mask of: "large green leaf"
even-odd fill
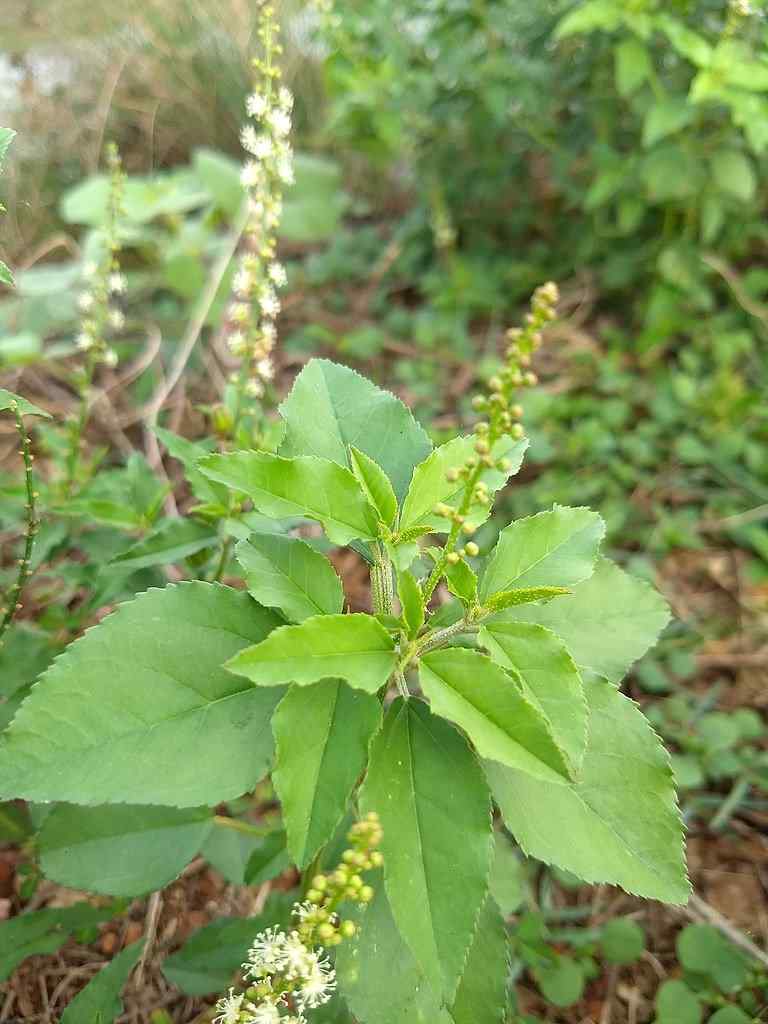
[[[327,678],[336,677],[344,679],[354,687],[373,693],[386,683],[398,660],[394,643],[385,628],[372,616],[362,613],[346,615],[320,615],[305,620],[299,625],[284,626],[273,631],[266,640],[235,655],[226,665],[231,672],[246,676],[259,687],[271,687],[282,683],[311,684]]]
[[[272,777],[281,802],[289,849],[295,864],[304,868],[332,834],[343,816],[352,789],[365,768],[370,740],[381,723],[381,706],[375,697],[349,688],[343,681],[329,679],[307,688],[293,687],[280,703],[273,719],[273,729],[277,748],[276,765]]]
[[[279,408],[287,427],[281,454],[290,456],[313,455],[332,460],[342,466],[348,466],[348,446],[353,445],[376,462],[388,476],[399,500],[405,493],[414,467],[428,455],[432,446],[426,434],[403,403],[392,394],[379,388],[350,368],[322,359],[314,359],[307,364],[296,379],[290,393]]]
[[[591,578],[575,587],[572,594],[560,597],[545,605],[524,605],[507,610],[497,617],[506,621],[514,619],[538,623],[550,629],[562,639],[579,667],[589,669],[617,683],[635,661],[653,645],[670,618],[669,608],[659,593],[647,583],[631,576],[607,559],[600,559]]]
[[[449,1012],[450,1018],[455,1024],[499,1024],[506,1019],[508,959],[508,941],[503,918],[493,899],[489,895],[481,912],[473,941],[455,999]]]
[[[454,439],[435,449],[414,471],[403,506],[400,523],[401,529],[430,525],[435,532],[448,532],[451,525],[449,521],[434,514],[434,506],[441,502],[456,505],[464,491],[464,481],[449,481],[446,476],[447,470],[461,468],[468,458],[475,455],[476,436],[462,436]],[[493,454],[494,459],[508,458],[511,464],[510,470],[485,469],[480,476],[491,494],[503,487],[509,477],[519,470],[528,444],[527,440],[515,440],[506,435],[494,445]],[[477,526],[486,519],[490,509],[482,506],[474,509],[466,519]]]
[[[368,773],[360,801],[366,810],[378,812],[382,823],[386,889],[397,924],[433,989],[449,1003],[454,997],[480,911],[487,893],[492,851],[492,836],[486,787],[474,756],[461,735],[451,725],[431,714],[424,701],[397,699],[388,710],[383,728],[373,742]]]
[[[61,1017],[61,1024],[112,1024],[123,1011],[123,1005],[120,994],[143,951],[145,939],[141,938],[124,949],[99,971],[66,1007]]]
[[[585,881],[617,884],[633,894],[673,902],[686,902],[689,892],[684,860],[683,832],[675,798],[672,773],[667,752],[636,705],[604,680],[597,679],[584,683],[590,714],[588,743],[578,781],[546,782],[493,761],[486,762],[486,774],[505,821],[526,854],[573,872]]]
[[[375,514],[367,502],[360,485],[349,470],[327,459],[310,456],[287,458],[262,452],[244,451],[205,456],[198,464],[205,476],[241,492],[251,499],[256,509],[266,515],[277,519],[301,516],[316,520],[322,524],[330,539],[338,544],[345,544],[354,539],[376,539],[377,530]]]
[[[113,895],[136,896],[163,887],[175,878],[198,852],[213,824],[212,813],[206,808],[184,808],[149,806],[114,805],[87,807],[60,803],[46,817],[38,837],[38,848],[41,868],[47,877],[65,886]]]
[[[585,579],[591,575],[605,529],[605,524],[599,515],[586,508],[569,508],[556,505],[553,510],[515,521],[501,532],[496,546],[489,559],[481,584],[480,595],[482,599],[499,591],[540,586],[557,586],[568,587]]]
[[[569,763],[558,745],[544,713],[525,693],[518,679],[488,657],[476,651],[460,648],[449,648],[432,652],[422,657],[420,669],[421,686],[436,713],[460,726],[468,735],[480,754],[543,779],[569,778]]]
[[[217,803],[248,791],[267,770],[274,749],[269,721],[281,694],[251,687],[221,668],[222,663],[246,645],[264,639],[279,620],[273,613],[260,607],[246,594],[218,585],[189,581],[160,590],[150,590],[124,605],[68,647],[38,681],[0,741],[0,794],[40,801],[64,800],[82,804],[122,802],[193,806]]]
[[[327,558],[303,541],[275,534],[254,534],[237,545],[236,558],[246,573],[246,583],[252,596],[263,605],[279,609],[289,621],[300,622],[315,615],[340,613],[343,609],[344,597],[342,583]]]
[[[581,678],[575,663],[560,639],[549,630],[536,624],[517,622],[493,623],[481,628],[480,638],[496,661],[515,670],[526,686],[528,692],[547,717],[553,735],[566,756],[572,769],[578,769],[584,753],[587,731],[587,710]]]

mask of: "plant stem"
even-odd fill
[[[217,567],[212,577],[212,582],[221,582],[229,559],[232,545],[232,538],[228,536],[222,541],[221,551]]]
[[[391,614],[394,595],[391,564],[383,545],[377,544],[375,548],[375,561],[371,568],[372,603],[375,614]],[[410,695],[403,671],[402,663],[396,667],[394,674],[395,682],[400,696],[407,700]]]
[[[39,524],[36,518],[35,492],[32,471],[33,456],[31,452],[31,440],[26,431],[22,416],[15,402],[11,407],[15,420],[16,427],[21,441],[20,453],[23,457],[25,470],[26,516],[25,541],[23,555],[18,564],[17,577],[7,596],[2,621],[0,621],[0,646],[2,646],[3,638],[12,621],[17,610],[21,608],[19,600],[23,588],[30,574],[30,563],[35,536]]]
[[[262,837],[268,834],[270,830],[262,826],[257,826],[241,820],[220,815],[214,815],[214,823],[219,826],[228,828],[242,833],[248,835]]]
[[[83,436],[89,413],[90,394],[96,367],[96,350],[89,350],[83,372],[83,378],[79,391],[79,400],[77,416],[71,430],[65,483],[64,488],[65,497],[69,497],[74,489],[80,464],[80,455]]]
[[[737,779],[729,793],[720,806],[719,810],[710,822],[710,829],[715,832],[724,829],[731,818],[749,791],[751,784],[749,777],[743,776]]]
[[[445,570],[447,563],[447,557],[455,548],[458,537],[461,530],[461,524],[454,522],[439,559],[432,571],[424,586],[423,594],[425,605],[428,603]],[[467,481],[459,510],[459,516],[465,516],[470,508],[475,487],[479,480],[484,468],[480,463],[474,470]]]
[[[457,623],[445,628],[426,635],[418,645],[415,652],[415,656],[419,656],[441,646],[452,637],[461,633],[477,633],[479,627],[477,624],[469,622],[465,619],[461,619]]]

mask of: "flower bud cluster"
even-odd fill
[[[312,880],[305,901],[294,906],[295,928],[288,933],[274,926],[258,934],[251,946],[243,970],[247,986],[243,992],[232,990],[217,1003],[214,1024],[306,1024],[306,1011],[323,1005],[331,999],[336,986],[335,971],[324,952],[324,946],[334,946],[356,934],[355,922],[340,919],[336,907],[345,900],[366,904],[373,898],[373,890],[362,882],[361,872],[382,866],[382,855],[377,849],[383,834],[376,813],[370,813],[350,830],[348,837],[350,843],[336,869],[328,874],[318,874]]]
[[[103,256],[99,262],[89,263],[84,269],[88,284],[78,298],[78,307],[82,315],[77,340],[78,349],[88,354],[91,364],[104,363],[112,368],[117,362],[117,353],[109,347],[107,339],[110,335],[121,331],[125,325],[125,317],[119,303],[126,289],[126,281],[120,269],[120,242],[117,228],[121,212],[125,178],[117,146],[112,144],[106,149],[110,178]]]
[[[447,482],[457,484],[458,504],[438,503],[433,510],[434,515],[449,521],[452,525],[441,557],[424,586],[424,598],[428,600],[447,565],[456,565],[465,556],[475,557],[480,549],[472,540],[457,548],[458,539],[462,533],[470,537],[476,530],[471,514],[474,510],[490,507],[491,496],[483,475],[488,469],[507,474],[511,468],[510,459],[494,455],[497,443],[504,435],[519,440],[525,435],[521,422],[523,408],[515,399],[516,390],[539,383],[530,368],[532,355],[542,343],[542,330],[555,318],[559,292],[555,283],[549,282],[537,288],[532,297],[530,310],[526,315],[524,327],[511,329],[506,334],[507,346],[504,367],[488,381],[488,391],[473,398],[473,408],[486,416],[474,426],[474,451],[462,465],[447,468],[445,475]]]
[[[276,320],[281,308],[277,291],[287,283],[286,270],[276,259],[276,232],[281,217],[283,187],[294,182],[292,149],[289,141],[293,102],[291,92],[280,84],[280,69],[276,61],[281,53],[274,7],[266,1],[261,7],[259,33],[262,56],[253,60],[253,91],[246,99],[247,122],[241,132],[241,142],[248,155],[241,172],[241,182],[247,197],[247,217],[241,254],[233,281],[233,293],[228,312],[229,330],[228,345],[234,356],[241,360],[240,370],[233,378],[239,396],[262,397],[266,383],[273,378],[272,352],[276,341]]]

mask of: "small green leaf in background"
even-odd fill
[[[681,130],[692,122],[695,117],[695,108],[685,98],[667,98],[651,105],[646,112],[643,124],[642,144],[646,148],[650,148],[662,139],[674,134]]]
[[[289,868],[291,863],[286,841],[286,832],[280,828],[267,834],[250,856],[244,872],[245,881],[247,885],[256,886],[277,877]]]
[[[573,588],[573,594],[560,597],[546,605],[525,605],[500,613],[500,617],[538,623],[548,628],[562,639],[579,668],[590,669],[613,682],[619,682],[633,663],[653,645],[671,617],[665,600],[651,585],[630,575],[607,559],[600,559],[591,578]]]
[[[676,948],[681,965],[693,974],[709,976],[723,992],[728,993],[736,990],[746,983],[748,972],[748,965],[745,958],[721,933],[711,926],[703,924],[692,924],[685,927],[677,937]]]
[[[699,1001],[691,990],[684,982],[674,979],[663,982],[659,988],[656,997],[656,1019],[655,1024],[699,1024],[702,1018],[702,1007]]]
[[[236,558],[245,571],[246,584],[251,594],[260,604],[279,609],[289,621],[298,623],[318,614],[335,614],[343,611],[344,597],[342,583],[328,559],[301,539],[271,534],[253,533],[236,547]]]
[[[580,965],[571,957],[556,954],[552,962],[538,967],[533,972],[537,983],[542,993],[549,1002],[559,1007],[567,1007],[578,1001],[583,993],[585,982],[584,974]]]
[[[228,881],[235,885],[244,885],[246,867],[251,856],[257,849],[263,846],[264,836],[257,833],[249,833],[214,822],[214,828],[210,831],[201,848],[200,852],[210,865]]]
[[[507,917],[516,912],[523,902],[525,890],[525,875],[523,862],[515,846],[500,830],[495,833],[495,845],[493,863],[490,878],[490,893],[504,916]]]
[[[263,452],[247,451],[208,455],[198,462],[199,469],[210,479],[224,484],[250,498],[257,510],[274,519],[305,517],[319,521],[334,544],[345,544],[354,539],[375,539],[377,535],[375,517],[356,479],[349,470],[327,459],[310,456],[287,458]]]
[[[614,50],[616,87],[621,96],[626,97],[632,94],[652,75],[653,71],[649,54],[645,46],[637,39],[633,37],[628,37],[617,44]]]
[[[16,406],[21,415],[32,415],[47,418],[52,418],[50,414],[22,397],[0,387],[0,411],[9,410]]]
[[[281,802],[290,852],[296,865],[303,869],[329,839],[342,818],[351,792],[366,765],[369,742],[381,723],[381,706],[375,697],[352,689],[339,680],[327,679],[308,688],[292,687],[279,705],[273,719],[277,756],[272,778]]]
[[[79,804],[122,803],[152,803],[180,806],[212,805],[251,790],[266,771],[273,752],[270,718],[282,691],[257,689],[224,670],[221,664],[248,643],[262,640],[279,621],[273,613],[258,606],[248,595],[220,585],[191,581],[146,592],[127,602],[70,646],[44,674],[0,740],[0,789],[3,795],[43,801],[64,800]],[[200,769],[200,755],[205,759],[205,772]]]
[[[707,1024],[752,1024],[754,1018],[750,1017],[741,1009],[737,1006],[732,1005],[719,1008],[709,1019]]]
[[[425,459],[432,448],[431,442],[408,408],[392,394],[378,387],[351,369],[323,359],[314,359],[309,361],[295,380],[291,391],[279,408],[286,425],[286,435],[279,454],[286,456],[311,455],[330,460],[345,468],[349,464],[348,447],[353,445],[376,462],[389,478],[399,501],[406,492],[414,467]]]
[[[630,893],[675,903],[686,903],[690,890],[685,868],[683,834],[668,756],[655,733],[636,705],[604,680],[599,679],[584,683],[590,714],[587,746],[580,775],[575,782],[547,781],[490,761],[486,763],[486,773],[505,822],[526,854],[566,869],[589,882],[607,882],[620,885]]]
[[[486,656],[476,651],[458,648],[449,648],[428,653],[421,660],[420,683],[435,713],[453,722],[465,731],[480,754],[540,778],[555,780],[569,778],[569,768],[563,751],[557,744],[545,715],[525,694],[518,679]]]
[[[640,958],[645,948],[645,934],[642,928],[634,921],[626,918],[616,918],[608,922],[603,928],[600,941],[605,959],[610,963],[619,964],[627,964],[632,963]]]
[[[120,995],[143,951],[145,940],[142,938],[128,946],[107,963],[75,997],[67,1006],[61,1017],[61,1024],[111,1024],[123,1011],[123,1004]]]
[[[89,927],[110,919],[120,912],[120,905],[114,904],[98,908],[84,902],[66,909],[48,909],[22,914],[0,923],[0,981],[5,981],[19,964],[31,956],[56,952],[67,940],[71,934],[79,929]]]
[[[515,521],[501,531],[497,544],[489,559],[481,584],[480,594],[482,599],[500,591],[538,586],[552,586],[569,587],[585,580],[591,575],[605,531],[605,524],[599,515],[586,508],[569,508],[555,505],[553,510]]]
[[[394,643],[386,629],[371,615],[357,613],[345,615],[322,615],[306,619],[300,625],[283,626],[273,631],[266,640],[242,651],[225,664],[232,673],[245,676],[259,687],[271,687],[283,683],[307,685],[332,677],[342,678],[355,687],[373,693],[386,682],[397,661]]]
[[[376,462],[353,445],[349,446],[350,467],[354,475],[360,484],[370,504],[376,511],[382,521],[391,527],[397,515],[398,507],[396,498],[390,480]]]
[[[425,618],[424,602],[418,582],[409,570],[405,570],[397,574],[398,594],[401,606],[403,619],[408,627],[408,634],[410,638],[416,637],[424,624]]]
[[[711,161],[713,178],[721,191],[742,202],[749,202],[754,196],[757,185],[757,181],[753,165],[748,156],[739,150],[719,150],[712,156]]]
[[[180,809],[171,807],[115,805],[84,807],[60,803],[47,816],[38,837],[40,865],[46,877],[65,886],[118,896],[137,896],[161,888],[177,877],[197,853],[212,827],[212,814],[207,808]]]
[[[365,811],[376,810],[382,822],[386,891],[397,924],[433,989],[450,1003],[455,995],[475,929],[477,915],[486,898],[492,851],[490,808],[486,786],[474,756],[461,735],[452,726],[431,714],[426,704],[418,699],[397,700],[388,708],[383,727],[373,742],[367,777],[360,798]],[[461,834],[457,837],[456,823],[461,822]]]
[[[215,529],[187,518],[175,517],[164,521],[147,535],[116,556],[109,564],[111,568],[134,571],[146,567],[174,564],[198,552],[214,546],[218,543],[218,533]]]

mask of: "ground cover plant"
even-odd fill
[[[52,249],[7,251],[0,324],[2,475],[0,479],[0,1019],[219,1023],[602,1020],[744,1024],[764,1013],[768,959],[759,944],[766,778],[764,709],[765,443],[762,277],[753,261],[761,209],[761,136],[744,111],[760,112],[763,45],[758,14],[734,3],[680,7],[453,5],[424,12],[404,3],[353,11],[342,2],[274,12],[266,3],[237,15],[259,23],[250,91],[234,56],[222,108],[246,110],[239,157],[214,151],[227,120],[196,141],[161,142],[189,93],[157,117],[158,150],[175,154],[170,166],[146,172],[120,98],[98,169],[78,183],[64,173]],[[655,193],[647,180],[662,157],[698,161],[687,196]],[[309,71],[286,88],[277,16]],[[669,135],[645,134],[664,104],[688,111]],[[168,14],[166,25],[210,25],[203,8]],[[328,120],[301,82],[327,81]],[[434,134],[435,115],[451,112],[451,132]],[[687,827],[694,894],[682,853]],[[508,204],[510,166],[521,203]],[[536,285],[554,269],[566,284]],[[750,78],[732,79],[736,55]],[[333,153],[306,152],[325,138]]]

